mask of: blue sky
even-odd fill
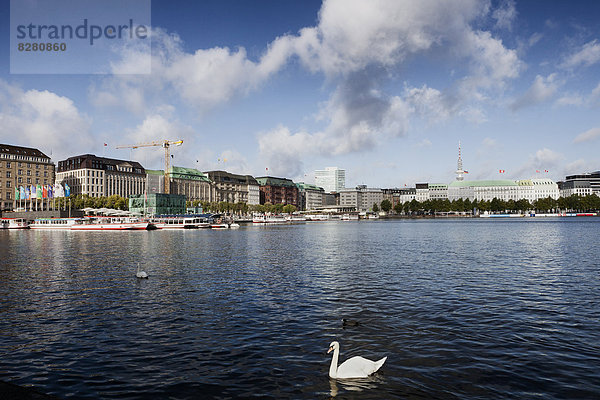
[[[73,155],[88,153],[138,161],[148,169],[163,168],[162,149],[117,150],[114,146],[166,139],[184,139],[184,145],[173,149],[174,164],[203,170],[220,169],[259,176],[266,174],[313,182],[314,170],[333,165],[346,169],[347,186],[404,187],[419,182],[446,183],[454,179],[458,141],[462,143],[463,163],[470,179],[549,177],[560,181],[566,174],[599,171],[600,116],[600,3],[596,1],[369,0],[299,1],[151,1],[152,34],[152,73],[148,75],[121,74],[132,59],[123,51],[123,62],[107,75],[11,74],[9,69],[10,1],[2,0],[0,11],[2,44],[0,62],[0,142],[38,147],[57,161]]]

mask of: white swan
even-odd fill
[[[138,264],[136,276],[138,278],[148,278],[148,276],[146,272],[141,269],[141,267],[138,262]]]
[[[355,378],[364,378],[374,373],[379,370],[386,360],[387,356],[377,361],[372,361],[360,356],[353,357],[347,360],[338,366],[339,350],[339,344],[336,340],[330,344],[328,352],[334,351],[329,372],[329,376],[334,379],[338,378],[342,379]]]

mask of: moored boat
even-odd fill
[[[28,229],[29,227],[28,223],[27,222],[24,218],[1,218],[0,221],[0,229]]]
[[[162,217],[154,218],[150,221],[159,229],[191,229],[206,228],[210,228],[210,224],[205,218],[197,217],[179,217]]]
[[[37,229],[66,230],[70,230],[72,226],[80,222],[83,218],[36,218],[33,223],[29,225],[30,229]]]
[[[149,222],[140,220],[140,219],[132,217],[86,217],[79,220],[71,226],[71,230],[147,230],[152,228]]]

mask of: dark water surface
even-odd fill
[[[280,398],[433,399],[532,399],[599,399],[600,391],[600,218],[574,218],[570,219],[393,221],[308,223],[304,225],[263,227],[251,226],[229,231],[73,232],[47,231],[0,231],[0,379],[65,398]],[[358,354],[373,360],[389,356],[379,374],[356,382],[330,381],[327,373],[332,358],[324,353],[333,339],[341,342],[341,361]],[[138,261],[150,277],[147,281],[134,278]],[[343,329],[341,318],[359,319],[361,325]]]

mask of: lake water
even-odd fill
[[[115,232],[0,231],[0,379],[65,398],[172,399],[257,397],[261,398],[426,399],[600,398],[600,218],[539,219],[507,220],[409,220],[311,223],[289,226],[247,226],[237,230]],[[388,356],[379,374],[353,382],[333,381],[327,377],[332,355],[325,352],[333,339],[341,342],[341,361],[357,354],[374,360]],[[138,262],[150,276],[146,281],[134,278]],[[341,318],[358,319],[360,326],[343,328]]]

